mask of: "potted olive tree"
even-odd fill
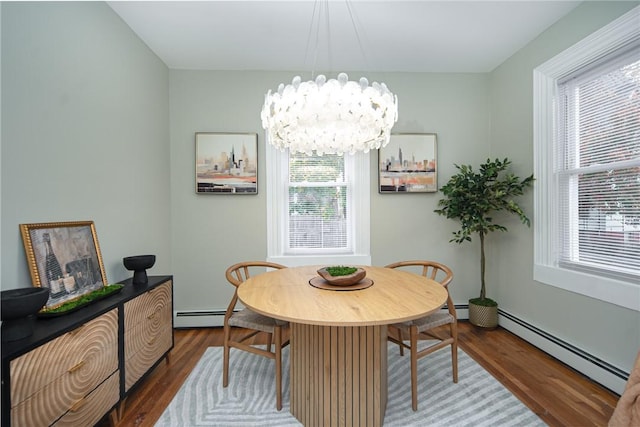
[[[434,211],[449,218],[457,220],[461,223],[461,229],[453,233],[454,237],[449,241],[461,244],[466,241],[472,241],[471,236],[477,232],[480,242],[480,251],[481,283],[480,296],[469,300],[469,320],[473,325],[489,328],[497,326],[498,318],[496,302],[486,296],[485,271],[485,235],[496,230],[507,232],[507,228],[494,222],[492,214],[503,211],[517,215],[524,225],[530,226],[530,221],[518,204],[514,201],[514,197],[522,195],[526,189],[532,185],[534,179],[532,175],[522,180],[507,170],[512,162],[506,158],[502,160],[487,160],[476,173],[469,165],[455,165],[458,171],[440,190],[446,196],[437,203],[440,208]]]

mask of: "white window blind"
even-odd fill
[[[309,156],[302,154],[291,155],[286,151],[280,151],[268,144],[266,148],[267,168],[267,220],[268,260],[290,266],[316,264],[340,264],[367,265],[371,264],[370,245],[370,194],[371,188],[370,171],[371,167],[369,154]]]
[[[534,152],[534,166],[536,182],[534,186],[534,277],[536,281],[640,312],[640,255],[639,251],[640,189],[640,108],[639,101],[640,7],[635,7],[628,12],[537,67],[533,72]]]
[[[621,55],[617,53],[599,61],[597,66],[588,67],[558,83],[558,130],[554,168],[557,172],[559,214],[558,261],[560,266],[595,272],[613,277],[630,278],[640,281],[640,49],[635,48]]]
[[[351,249],[350,223],[351,217],[348,201],[353,187],[345,175],[345,157],[336,155],[307,155],[303,153],[289,154],[288,213],[287,230],[288,240],[287,253],[302,253],[321,250],[347,251]]]

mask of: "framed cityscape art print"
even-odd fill
[[[199,132],[195,134],[196,144],[196,194],[257,194],[258,189],[257,176],[257,133],[221,133]]]
[[[43,310],[51,309],[59,306],[66,302],[78,299],[87,294],[106,286],[107,282],[101,254],[93,221],[76,221],[72,222],[62,222],[21,224],[20,229],[32,280],[33,286],[49,288],[49,298]]]
[[[437,140],[435,132],[427,134],[392,134],[388,145],[379,149],[379,193],[414,193],[437,192]]]

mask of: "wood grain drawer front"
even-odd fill
[[[125,367],[125,390],[127,391],[150,369],[152,365],[162,357],[166,351],[170,350],[172,343],[172,337],[171,333],[164,333],[149,339],[149,344],[143,347],[137,352],[130,355],[130,357],[126,356]],[[171,328],[170,324],[166,327],[170,332]]]
[[[67,426],[71,427],[86,426],[93,426],[102,418],[104,414],[112,408],[119,400],[119,374],[117,371],[95,390],[84,399],[79,400],[59,421],[54,424],[56,426]]]
[[[136,325],[145,322],[154,317],[155,313],[166,307],[172,308],[172,285],[171,280],[141,295],[134,299],[129,301],[124,304],[125,325],[125,333]]]
[[[11,397],[13,406],[41,391],[47,386],[51,386],[55,381],[61,381],[65,388],[74,389],[82,388],[82,392],[90,391],[110,374],[116,370],[118,365],[117,351],[118,347],[118,309],[114,309],[68,333],[61,336],[15,359],[10,363],[11,389]]]
[[[166,340],[167,338],[171,339],[172,333],[172,311],[170,306],[166,306],[160,310],[153,313],[151,317],[144,322],[138,324],[131,328],[126,330],[125,335],[125,358],[127,359],[139,352],[143,351],[147,348],[156,346],[156,342]]]
[[[172,316],[172,303],[171,282],[168,282],[125,304],[125,331],[124,335],[125,347],[125,391],[127,391],[171,348],[173,341]]]
[[[118,370],[118,310],[114,309],[109,312],[58,338],[12,361],[10,365],[12,414],[12,424],[30,426],[49,425],[84,398],[108,377]]]

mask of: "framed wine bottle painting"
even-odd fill
[[[95,290],[99,289],[107,284],[105,272],[93,221],[77,221],[73,222],[62,222],[21,224],[20,228],[33,286],[50,288],[50,296],[42,311],[54,308],[68,301],[77,299]]]

